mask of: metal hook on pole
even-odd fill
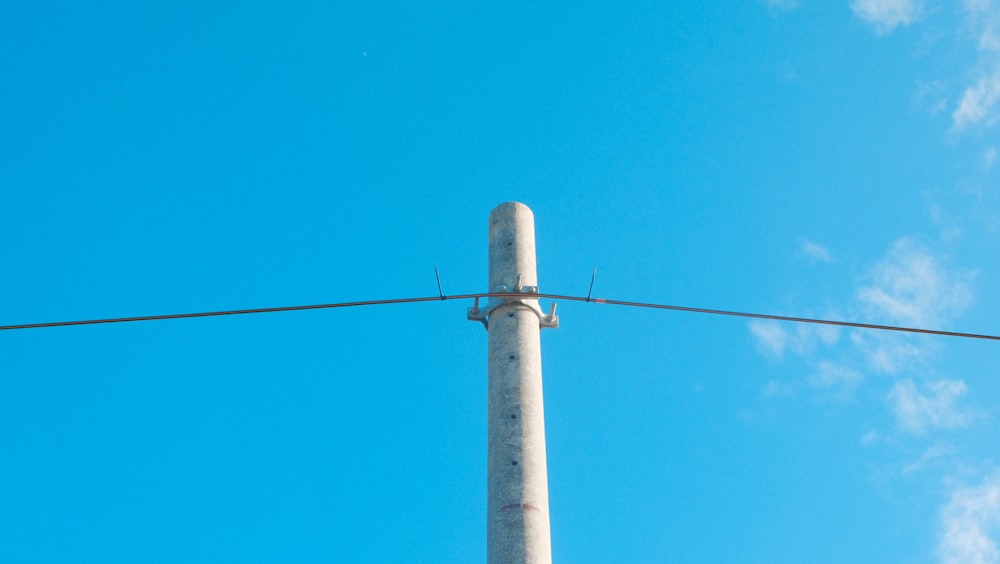
[[[434,269],[437,282],[437,286],[439,291],[439,299],[444,300],[446,295],[443,294],[441,282],[438,267],[434,264]]]
[[[590,284],[590,289],[589,287],[587,298],[587,302],[591,302],[592,300],[592,292],[594,285],[594,284],[596,277],[597,268],[596,267],[593,269],[592,278]]]

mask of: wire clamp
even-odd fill
[[[475,298],[474,305],[467,309],[467,320],[480,321],[488,331],[488,319],[493,311],[502,306],[510,304],[518,304],[534,312],[539,319],[540,329],[549,328],[558,328],[559,320],[556,314],[556,304],[552,302],[549,314],[544,314],[539,305],[537,296],[539,292],[537,286],[525,286],[521,284],[521,275],[512,287],[507,285],[500,285],[490,294],[505,294],[501,296],[490,296],[485,306],[481,307],[479,303],[480,298]]]

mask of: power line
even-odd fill
[[[293,306],[144,316],[68,321],[0,326],[0,331],[84,325],[206,317],[342,308],[409,303],[497,297],[510,297],[511,293],[474,293],[447,296],[442,294],[437,296],[374,300]],[[943,336],[1000,341],[1000,336],[887,325],[743,312],[597,298],[538,293],[524,293],[517,296],[527,299],[546,299],[592,303],[621,306],[762,319],[800,323],[806,323]]]
[[[818,324],[891,331],[926,334],[942,336],[996,340],[1000,341],[1000,336],[983,334],[967,333],[898,326],[809,318],[709,309],[670,305],[599,299],[590,299],[561,296],[560,299],[580,301],[589,301],[614,305],[668,310],[708,314],[742,317],[804,323]]]
[[[217,311],[143,316],[54,322],[0,326],[0,330],[12,330],[84,325],[175,319],[237,315],[323,309],[341,308],[430,301],[445,299],[440,297],[428,297],[424,298],[409,298],[376,300],[293,306]]]

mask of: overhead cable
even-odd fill
[[[127,317],[10,325],[0,326],[0,331],[130,322],[267,313],[356,307],[423,302],[498,297],[510,297],[510,293],[476,293],[444,296],[439,290],[439,296],[373,300],[278,307]],[[632,307],[709,314],[801,323],[819,324],[877,330],[1000,341],[1000,336],[889,325],[754,313],[639,302],[598,298],[538,293],[524,293],[517,296],[523,299],[545,299],[583,302]]]

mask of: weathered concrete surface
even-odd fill
[[[540,344],[540,323],[538,314],[524,304],[507,303],[494,310],[488,319],[488,473],[487,560],[489,564],[551,563],[551,553]],[[495,208],[490,215],[489,240],[489,291],[494,292],[501,284],[513,289],[520,274],[522,286],[537,286],[533,214],[527,206],[509,201]]]

